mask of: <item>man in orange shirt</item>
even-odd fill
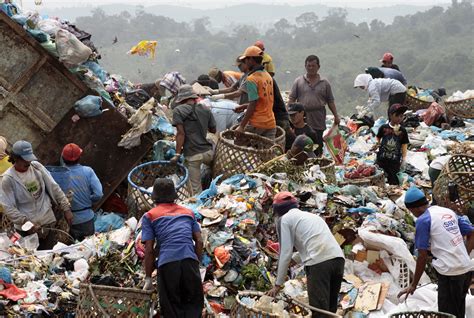
[[[214,67],[209,70],[209,71],[208,75],[219,83],[223,83],[226,88],[230,88],[231,87],[241,78],[243,74],[241,72],[231,71],[222,71],[215,67]]]
[[[276,123],[273,111],[274,94],[273,89],[273,80],[262,64],[263,56],[263,51],[255,45],[247,48],[243,54],[238,58],[246,63],[250,71],[247,78],[246,87],[249,103],[246,109],[246,113],[242,121],[237,129],[238,132],[251,132],[273,140],[275,139],[276,129]]]

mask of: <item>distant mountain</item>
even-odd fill
[[[333,7],[318,4],[297,6],[283,5],[242,4],[228,7],[208,10],[169,5],[156,5],[144,7],[146,12],[171,18],[179,22],[188,22],[192,20],[204,17],[209,17],[212,25],[210,29],[219,30],[225,30],[228,25],[247,24],[260,26],[264,25],[269,26],[282,18],[285,18],[292,23],[296,17],[306,12],[315,12],[319,18],[324,18]],[[347,20],[354,23],[369,22],[375,19],[382,21],[387,24],[391,24],[395,16],[403,16],[430,9],[433,6],[399,5],[394,6],[367,8],[345,8],[348,14]],[[88,16],[97,7],[87,6],[82,7],[68,7],[52,9],[45,7],[41,11],[42,15],[56,16],[73,21],[80,16]],[[124,11],[134,14],[138,7],[133,5],[121,4],[112,4],[99,6],[107,14],[117,14]]]

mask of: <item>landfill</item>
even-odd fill
[[[280,191],[291,191],[299,200],[301,209],[321,216],[329,226],[346,257],[344,280],[340,292],[338,315],[349,317],[386,317],[393,313],[411,310],[437,310],[436,276],[429,270],[424,272],[419,289],[405,301],[397,298],[397,294],[409,284],[415,270],[414,231],[414,217],[405,207],[403,201],[405,191],[414,183],[431,197],[432,189],[428,172],[430,160],[444,154],[474,154],[474,119],[457,119],[457,125],[451,124],[449,128],[427,124],[423,116],[428,110],[407,112],[405,119],[410,142],[405,171],[399,172],[400,187],[383,184],[357,183],[384,173],[375,166],[376,155],[373,149],[378,128],[387,121],[380,117],[371,128],[353,118],[343,118],[338,131],[333,128],[332,118],[328,115],[324,157],[334,165],[334,169],[326,171],[321,163],[308,161],[304,167],[296,167],[283,158],[249,173],[237,174],[229,178],[216,177],[202,193],[178,202],[193,211],[201,226],[205,250],[200,266],[205,296],[205,316],[210,317],[230,317],[237,300],[249,307],[286,317],[309,316],[303,304],[308,304],[304,267],[298,254],[294,253],[289,277],[279,298],[246,294],[238,291],[268,292],[275,280],[279,248],[271,206],[273,196]],[[104,211],[97,214],[95,235],[71,244],[59,243],[51,250],[39,251],[37,234],[21,238],[0,233],[0,314],[9,317],[75,317],[82,283],[125,288],[142,288],[145,276],[142,264],[144,249],[141,239],[141,214],[131,209],[129,215]],[[90,96],[76,102],[76,111],[80,117],[100,116],[102,98],[127,117],[132,127],[122,138],[119,145],[128,149],[139,145],[141,135],[160,132],[149,160],[167,160],[174,156],[174,130],[166,115],[168,108],[155,99],[134,94],[135,86],[121,76],[107,73],[91,55],[100,56],[88,36],[80,36],[82,31],[62,20],[44,19],[34,13],[20,13],[11,17],[25,27],[45,48],[102,97]],[[157,42],[142,41],[128,53],[154,58]],[[467,317],[474,317],[474,294],[466,297]],[[428,91],[414,90],[408,93],[427,101],[434,101]],[[472,97],[472,91],[456,92],[448,99],[453,101]],[[225,111],[228,106],[206,99],[205,103]],[[236,119],[222,125],[220,130],[229,129]]]

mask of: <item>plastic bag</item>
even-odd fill
[[[42,47],[46,49],[48,52],[48,53],[57,58],[59,58],[58,51],[57,53],[56,45],[53,41],[49,40],[48,41],[41,43],[40,43]]]
[[[155,53],[156,49],[157,41],[151,41],[143,40],[145,41],[140,41],[138,44],[131,48],[129,52],[127,53],[132,55],[137,54],[140,56],[146,56],[152,59],[155,57]]]
[[[27,32],[32,36],[40,43],[44,43],[49,41],[50,40],[49,35],[44,32],[39,30],[27,29]]]
[[[61,24],[58,20],[50,19],[44,19],[40,21],[39,21],[37,25],[37,28],[42,31],[50,35],[51,36],[55,36],[55,35],[61,28]]]
[[[81,64],[88,60],[89,56],[92,54],[92,50],[81,42],[71,33],[65,30],[61,29],[56,32],[56,42],[57,50],[59,54],[59,60],[63,63],[68,67],[71,67],[76,65]]]
[[[14,285],[13,284],[9,284],[5,282],[0,280],[0,285],[4,285],[4,289],[0,291],[0,296],[2,296],[15,302],[26,297],[28,295],[27,294],[24,290],[20,289]]]
[[[101,105],[102,105],[102,101],[101,97],[92,95],[89,95],[79,100],[75,103],[75,110],[79,116],[83,118],[94,117],[99,115],[102,114]]]
[[[445,110],[438,103],[434,102],[429,106],[429,107],[426,112],[422,114],[422,118],[426,125],[430,126],[434,123],[439,120],[439,119],[445,112]]]
[[[114,213],[106,213],[102,214],[98,214],[95,221],[94,222],[96,232],[106,232],[112,230],[118,229],[124,226],[124,219],[120,216]]]
[[[103,84],[108,78],[107,72],[97,63],[92,61],[88,61],[82,64],[82,65],[86,67],[94,73],[94,75],[98,77]]]
[[[335,160],[336,164],[342,164],[344,160],[344,156],[347,149],[347,144],[339,129],[339,126],[332,126],[329,130],[324,137],[324,141],[327,147],[329,152],[334,160]]]

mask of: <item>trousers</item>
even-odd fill
[[[309,266],[305,266],[305,270],[307,277],[307,286],[310,305],[317,308],[332,312],[337,312],[338,297],[344,273],[344,266],[345,262],[344,258],[336,258],[334,259],[328,260],[321,263]],[[319,313],[313,312],[312,317],[314,318],[321,317],[325,317],[325,315]]]
[[[464,318],[466,305],[465,300],[472,278],[472,271],[461,275],[448,276],[437,273],[438,279],[438,309],[439,311],[451,314],[459,318]]]
[[[213,150],[209,150],[209,151],[202,153],[190,156],[185,158],[185,165],[188,169],[189,173],[189,179],[191,183],[193,194],[194,195],[200,194],[202,192],[201,173],[201,165],[204,164],[208,166],[212,166],[213,156]]]
[[[161,317],[172,318],[194,318],[201,317],[204,304],[204,298],[198,261],[189,258],[178,261],[167,263],[159,267],[158,285],[161,313]]]

